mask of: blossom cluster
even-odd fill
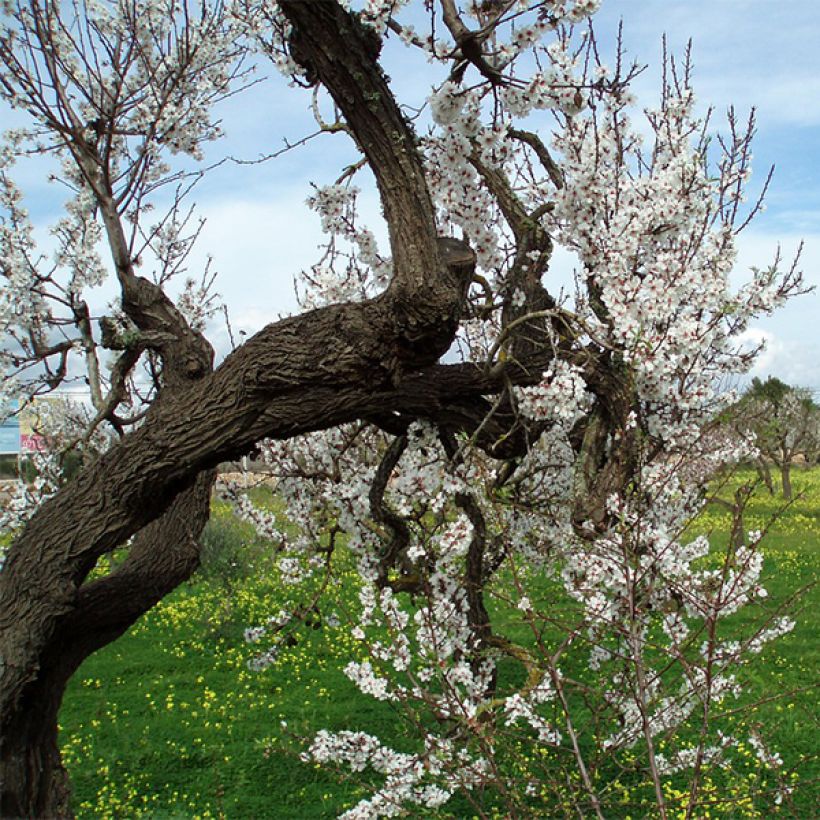
[[[578,369],[568,362],[558,360],[544,373],[542,382],[535,386],[520,388],[519,407],[523,415],[535,419],[549,419],[557,421],[569,427],[590,405],[591,399],[582,376]]]
[[[741,689],[738,668],[795,625],[787,616],[770,618],[742,639],[725,639],[726,617],[764,601],[762,533],[743,531],[740,513],[719,562],[713,561],[714,540],[688,532],[706,502],[703,487],[719,468],[750,452],[751,442],[714,434],[713,416],[732,399],[719,385],[752,361],[736,340],[754,316],[772,310],[800,284],[774,267],[755,270],[745,287],[732,286],[741,195],[750,173],[749,133],[725,142],[715,165],[687,76],[669,71],[659,109],[646,111],[649,141],[631,121],[630,78],[601,64],[594,37],[572,29],[597,9],[597,0],[501,3],[465,3],[461,14],[478,25],[480,61],[434,30],[425,38],[397,21],[404,4],[393,0],[345,2],[378,37],[391,31],[448,67],[428,98],[433,127],[417,144],[441,235],[463,235],[477,255],[474,287],[459,332],[476,375],[487,388],[466,411],[442,400],[421,419],[388,410],[359,422],[259,445],[285,514],[259,508],[237,485],[220,490],[238,515],[270,543],[281,584],[321,595],[343,553],[359,575],[349,631],[363,652],[342,670],[362,693],[411,714],[420,730],[411,752],[398,752],[363,731],[317,732],[303,759],[380,777],[372,793],[343,815],[347,820],[434,812],[457,793],[492,786],[512,816],[532,816],[539,808],[532,775],[559,771],[552,788],[602,816],[600,774],[609,764],[640,773],[663,795],[662,777],[705,766],[723,768],[740,746],[739,737],[698,728],[698,742],[676,743],[680,732]],[[0,255],[6,287],[0,298],[0,325],[23,352],[0,354],[9,368],[81,351],[91,372],[100,368],[84,292],[105,279],[100,245],[108,238],[118,277],[153,257],[159,285],[182,270],[197,231],[187,237],[179,201],[152,226],[143,221],[158,187],[186,178],[178,154],[196,159],[220,130],[211,108],[240,78],[246,36],[287,75],[301,78],[289,50],[289,24],[275,2],[208,7],[192,19],[166,0],[86,3],[87,33],[101,54],[121,55],[120,42],[135,44],[111,71],[84,71],[95,59],[63,24],[32,58],[75,105],[52,143],[40,143],[37,131],[10,133],[0,151]],[[391,281],[391,261],[379,253],[374,232],[360,223],[354,164],[332,185],[316,186],[308,201],[326,235],[322,258],[299,279],[301,305],[308,309],[377,297]],[[54,271],[38,257],[30,219],[9,173],[15,158],[33,149],[55,155],[71,194],[64,218],[55,225]],[[260,651],[249,665],[259,671],[281,660],[282,636],[317,605],[282,610],[248,627],[244,637]],[[35,71],[16,72],[9,56],[0,70],[0,94],[55,128]],[[554,243],[576,254],[575,298],[554,299],[542,279]],[[190,280],[178,302],[192,329],[202,329],[212,307],[206,290]],[[555,115],[551,140],[514,127],[542,110]],[[61,479],[56,461],[43,456],[36,491],[49,493]],[[761,765],[776,769],[783,761],[756,736],[749,740]],[[7,9],[17,26],[34,31],[36,7]],[[78,333],[50,354],[55,328],[67,324]],[[9,508],[17,522],[31,505],[27,486]],[[579,743],[577,708],[596,737]],[[569,654],[579,678],[565,674]],[[62,56],[56,70],[47,49]],[[555,753],[548,766],[531,762]]]
[[[377,739],[363,732],[346,731],[335,733],[319,732],[304,757],[323,763],[345,763],[351,770],[362,772],[368,767],[385,776],[385,785],[370,798],[360,801],[356,806],[340,815],[340,820],[376,820],[381,817],[394,817],[406,815],[406,806],[422,809],[434,810],[448,801],[454,791],[446,774],[454,768],[459,769],[458,787],[470,790],[482,781],[487,769],[486,761],[472,759],[451,740],[439,740],[428,743],[421,754],[400,753],[381,744]]]
[[[306,203],[320,216],[322,229],[329,237],[324,258],[301,276],[302,286],[300,302],[304,308],[311,308],[344,301],[357,301],[373,296],[387,285],[391,271],[391,261],[380,255],[374,233],[368,228],[359,226],[356,207],[359,189],[351,185],[336,184],[318,187]]]
[[[740,135],[727,146],[714,173],[687,79],[666,84],[661,108],[649,111],[650,147],[630,120],[630,83],[601,64],[588,41],[583,55],[566,27],[594,10],[598,3],[555,3],[531,25],[520,24],[486,54],[512,81],[471,87],[452,73],[427,98],[435,128],[421,142],[441,233],[468,236],[486,281],[484,316],[464,320],[461,331],[474,360],[503,347],[503,324],[493,312],[503,306],[526,318],[534,286],[521,287],[514,277],[542,268],[543,250],[518,250],[522,228],[508,221],[515,206],[537,213],[540,226],[579,257],[573,309],[551,311],[572,329],[571,341],[544,331],[543,348],[553,353],[538,382],[511,391],[520,424],[537,431],[506,485],[505,468],[466,439],[443,446],[443,430],[416,421],[396,440],[370,428],[314,434],[297,445],[272,444],[269,456],[293,518],[317,541],[316,520],[333,520],[359,564],[359,608],[350,631],[368,655],[345,666],[345,673],[364,694],[459,727],[466,745],[492,761],[502,748],[504,734],[562,750],[586,776],[565,691],[577,687],[597,699],[595,720],[612,728],[600,734],[598,752],[606,758],[645,744],[649,780],[704,766],[725,767],[740,741],[729,733],[660,753],[659,738],[671,738],[703,708],[739,694],[737,668],[794,625],[788,618],[771,620],[743,642],[719,637],[726,617],[765,598],[759,533],[746,533],[716,569],[707,537],[687,537],[687,528],[704,506],[703,485],[722,467],[750,453],[750,440],[718,435],[710,421],[733,397],[718,391],[720,379],[747,366],[750,359],[733,341],[756,312],[772,310],[797,284],[769,269],[737,291],[728,279],[735,261],[736,189],[748,179],[748,141]],[[500,565],[515,578],[511,607],[539,640],[552,616],[538,597],[538,581],[552,577],[578,609],[566,645],[583,654],[596,683],[567,681],[544,645],[535,652],[489,636],[484,598]],[[397,778],[393,754],[367,734],[319,732],[309,758],[362,771],[370,765],[384,776],[384,786],[352,811],[351,817],[389,816],[426,805],[411,782]],[[361,247],[353,187],[337,185],[317,189],[310,204],[320,214],[332,263],[340,238]],[[516,141],[514,121],[542,108],[557,113],[551,147],[561,168],[536,173],[534,158]],[[342,266],[324,264],[306,278],[319,303],[374,292]],[[525,665],[528,682],[499,697],[495,689],[500,660],[506,653]],[[402,39],[446,60],[445,47],[400,25]],[[517,76],[527,50],[538,50],[542,68],[524,78]],[[442,801],[458,787],[459,770],[453,760],[440,794]],[[446,734],[428,727],[424,744],[444,744]],[[544,49],[540,42],[553,30],[557,39]],[[482,20],[476,3],[464,11]],[[495,772],[503,791],[511,785]]]

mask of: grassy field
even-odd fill
[[[213,543],[227,542],[226,552],[211,556],[211,570],[166,599],[121,640],[90,658],[73,678],[61,715],[61,743],[75,788],[74,809],[80,817],[198,817],[310,819],[332,818],[367,793],[363,785],[301,761],[298,736],[309,736],[319,728],[367,730],[400,747],[406,742],[401,718],[388,705],[360,695],[339,668],[363,652],[344,626],[303,627],[276,665],[260,673],[246,668],[255,649],[244,642],[243,629],[298,601],[287,601],[262,549],[252,543],[238,564],[252,563],[258,571],[246,577],[232,563],[238,541],[253,539],[220,510],[212,534]],[[791,634],[772,645],[746,673],[745,698],[749,703],[768,698],[743,717],[750,729],[758,726],[781,754],[796,783],[795,804],[783,807],[784,816],[815,817],[818,733],[815,683],[818,664],[817,589],[810,589],[790,606],[797,625]],[[798,499],[779,516],[765,540],[765,581],[770,593],[766,606],[775,607],[816,579],[820,555],[820,469],[793,476]],[[355,574],[343,566],[324,606],[325,613],[353,609]],[[747,529],[760,528],[783,506],[781,500],[758,492],[746,516]],[[728,513],[715,506],[705,513],[698,525],[718,538],[728,525]],[[749,806],[739,816],[760,816]]]

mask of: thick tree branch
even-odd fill
[[[369,502],[371,515],[374,520],[388,529],[392,536],[379,560],[379,580],[382,585],[387,585],[389,570],[394,568],[410,542],[410,532],[405,520],[386,505],[384,501],[384,495],[391,475],[407,446],[407,435],[400,435],[394,439],[385,452],[375,474],[369,493]]]
[[[502,77],[500,71],[489,63],[483,51],[483,44],[492,33],[492,25],[477,32],[470,30],[464,23],[459,14],[454,0],[441,0],[442,14],[442,19],[456,42],[466,63],[456,67],[453,78],[459,81],[464,72],[467,63],[472,64],[488,80],[494,85],[500,84]]]
[[[457,316],[451,312],[456,302],[453,275],[442,263],[436,239],[435,212],[427,186],[415,134],[396,103],[377,60],[380,43],[374,33],[361,24],[356,15],[346,12],[333,0],[317,0],[307,3],[296,0],[282,0],[280,7],[292,24],[291,48],[294,58],[312,71],[329,91],[348,123],[376,178],[389,230],[395,277],[389,289],[407,315],[403,318],[410,339],[427,333],[431,323],[451,323]]]
[[[70,677],[88,655],[119,637],[141,616],[181,583],[188,579],[199,563],[198,535],[208,518],[213,472],[205,472],[190,489],[180,494],[165,513],[137,534],[125,562],[108,576],[86,584],[78,591],[73,606],[59,622],[42,655],[43,660],[36,679],[27,687],[15,716],[3,726],[2,792],[3,798],[0,813],[3,817],[28,816],[31,808],[12,803],[13,795],[27,793],[30,783],[50,784],[50,793],[39,794],[36,802],[62,817],[70,817],[67,779],[61,767],[56,733],[57,715],[65,687]],[[33,765],[40,768],[39,777],[29,770]],[[43,769],[52,772],[52,777],[43,777]]]

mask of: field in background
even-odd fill
[[[256,648],[245,643],[242,632],[280,610],[305,602],[282,590],[263,545],[220,508],[209,533],[208,571],[169,597],[120,640],[89,659],[73,678],[61,715],[61,744],[75,787],[74,807],[79,817],[96,818],[149,816],[159,818],[218,817],[300,820],[334,817],[366,793],[362,785],[300,761],[298,736],[309,736],[318,729],[360,729],[378,735],[399,748],[408,747],[410,733],[390,706],[361,695],[339,669],[352,658],[362,657],[364,650],[348,635],[344,613],[355,610],[356,576],[351,567],[340,571],[341,583],[332,585],[321,608],[325,620],[301,627],[274,667],[255,673],[246,667]],[[813,817],[818,733],[815,683],[819,657],[816,630],[818,591],[812,588],[793,605],[796,630],[769,647],[745,673],[745,701],[769,698],[746,717],[750,730],[758,726],[796,775],[796,808],[784,810],[784,816]],[[772,609],[815,580],[820,562],[820,468],[794,472],[795,491],[804,493],[777,519],[766,539],[764,581],[771,595],[764,604]],[[762,491],[756,494],[745,520],[746,529],[762,528],[783,503]],[[725,538],[729,512],[712,506],[698,524],[716,538]],[[758,816],[749,809],[732,816]]]

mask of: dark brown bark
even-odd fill
[[[165,577],[162,563],[172,499],[186,496],[196,476],[224,460],[235,458],[263,437],[287,437],[362,418],[374,418],[393,412],[401,416],[427,418],[455,429],[472,431],[483,422],[487,407],[484,395],[500,390],[504,379],[473,365],[433,365],[405,375],[397,386],[376,355],[369,367],[365,356],[337,357],[334,371],[329,352],[337,346],[349,311],[385,310],[379,305],[332,308],[266,328],[209,376],[179,392],[163,394],[152,409],[145,425],[100,459],[40,509],[15,544],[0,575],[0,636],[5,664],[0,702],[9,722],[3,725],[4,738],[10,738],[35,689],[53,698],[50,713],[41,705],[44,727],[53,721],[65,681],[84,656],[126,630],[127,622],[107,634],[98,630],[98,644],[81,643],[56,664],[62,672],[48,684],[38,669],[61,645],[62,623],[80,623],[106,607],[105,589],[125,591],[121,599],[134,607],[134,619],[189,575],[196,563],[185,564],[188,570],[166,576],[174,582],[152,597],[136,599],[126,573],[140,555],[140,571],[154,570],[153,578]],[[105,583],[81,584],[98,557],[113,549],[143,526],[153,536],[138,540],[145,548],[132,548],[130,560]],[[511,367],[504,377],[523,384],[537,377],[538,367]],[[361,346],[383,353],[382,344],[365,331],[366,323],[358,321]],[[505,425],[492,422],[483,428],[490,440],[503,434]],[[38,750],[54,747],[53,736],[44,735]],[[61,796],[62,790],[36,794],[37,798]],[[513,447],[515,436],[505,440]]]
[[[515,353],[503,367],[445,366],[435,364],[453,341],[476,259],[465,242],[436,237],[434,212],[414,134],[395,102],[377,62],[378,41],[333,0],[280,0],[280,7],[293,24],[293,54],[332,94],[376,177],[389,228],[394,276],[386,292],[371,301],[324,308],[268,325],[212,371],[208,344],[190,330],[161,290],[135,275],[118,220],[104,189],[98,192],[126,309],[140,331],[140,345],[154,348],[163,359],[162,388],[140,427],[88,467],[37,511],[9,550],[0,579],[0,783],[3,816],[66,816],[68,789],[57,751],[56,718],[66,681],[86,656],[122,634],[136,619],[192,573],[198,562],[196,539],[207,518],[209,490],[217,463],[242,456],[264,437],[285,438],[363,418],[402,432],[413,418],[427,418],[451,429],[476,433],[480,445],[499,457],[523,453],[530,434],[516,422],[514,407],[506,401],[487,419],[491,404],[486,397],[516,384],[537,382],[555,352],[532,343],[532,336],[561,330],[552,320],[527,322],[510,338]],[[526,251],[539,250],[545,267],[551,245],[534,220],[509,197],[505,209]],[[480,532],[471,559],[471,614],[480,630],[488,622],[479,590],[482,571]],[[528,296],[528,310],[552,305],[540,285],[541,264],[525,270],[522,262],[515,275]],[[126,563],[103,580],[85,581],[96,560],[134,538]],[[90,157],[76,149],[90,179],[98,180]],[[487,178],[497,193],[506,191],[502,179]],[[587,354],[577,362],[592,371],[594,354]]]
[[[159,518],[149,517],[133,529],[135,535],[124,563],[107,577],[82,585],[98,556],[79,550],[73,562],[71,552],[56,552],[58,541],[80,544],[86,533],[70,529],[81,525],[59,504],[55,515],[33,528],[35,540],[28,539],[25,529],[9,556],[10,571],[0,573],[0,621],[3,625],[1,682],[16,699],[2,702],[0,745],[0,814],[5,817],[71,817],[69,780],[61,764],[57,735],[57,716],[67,682],[88,655],[117,638],[156,603],[192,574],[199,562],[198,536],[208,519],[214,470],[202,471],[180,494],[169,496]],[[106,221],[113,255],[123,291],[123,307],[143,337],[155,339],[152,345],[163,361],[158,387],[164,404],[170,404],[212,369],[213,350],[205,338],[190,328],[184,318],[158,286],[137,276],[131,267],[115,208],[108,208]],[[87,469],[81,478],[87,486],[98,485],[97,498],[84,512],[85,520],[107,512],[98,505],[105,477],[103,460]],[[57,593],[60,606],[53,621],[43,617],[49,595]],[[102,414],[111,413],[117,402],[109,402]],[[26,655],[30,647],[38,654]],[[131,364],[140,356],[135,351]]]
[[[137,535],[125,561],[110,575],[86,584],[79,590],[73,608],[61,619],[41,654],[42,661],[35,680],[25,688],[20,706],[4,730],[4,743],[0,757],[3,779],[1,813],[3,817],[70,817],[68,778],[61,764],[57,734],[57,716],[66,685],[77,668],[91,653],[115,640],[163,597],[189,578],[199,563],[198,536],[208,518],[213,472],[206,472],[199,477],[192,488],[176,497],[165,514],[146,527]]]
[[[402,434],[394,439],[385,452],[375,474],[369,493],[370,513],[374,521],[383,526],[392,535],[379,556],[378,581],[381,587],[387,586],[390,570],[400,569],[407,575],[410,568],[402,565],[406,563],[406,550],[410,543],[411,537],[409,527],[404,519],[386,505],[384,495],[391,475],[407,446],[407,436]]]

